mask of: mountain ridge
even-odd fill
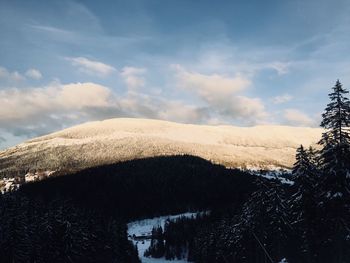
[[[185,154],[194,155],[228,167],[272,169],[277,168],[290,168],[294,162],[295,150],[301,144],[306,146],[313,145],[320,139],[322,130],[318,128],[295,127],[272,125],[262,125],[251,127],[241,127],[225,125],[214,126],[206,125],[184,124],[158,120],[129,118],[119,118],[100,121],[90,122],[75,126],[56,132],[29,140],[16,146],[0,151],[0,174],[9,173],[21,173],[31,170],[48,170],[55,171],[63,169],[74,170],[80,170],[85,168],[128,160],[157,156]]]

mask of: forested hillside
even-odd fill
[[[1,223],[0,258],[2,262],[48,262],[119,262],[136,262],[134,246],[128,242],[126,234],[126,222],[133,219],[192,210],[208,209],[213,210],[220,210],[228,206],[235,210],[239,208],[247,197],[254,189],[252,182],[256,177],[242,171],[227,169],[223,166],[215,165],[198,157],[186,156],[175,156],[144,159],[88,169],[74,174],[51,178],[38,182],[23,185],[18,191],[4,194],[0,203]]]

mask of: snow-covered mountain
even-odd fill
[[[301,144],[308,146],[316,143],[320,138],[322,130],[317,128],[292,127],[284,126],[260,126],[250,127],[216,126],[182,124],[157,120],[121,118],[87,123],[70,128],[44,136],[36,138],[0,152],[0,174],[22,173],[31,170],[55,171],[64,169],[77,170],[88,167],[132,159],[164,155],[187,154],[198,156],[229,167],[257,168],[272,169],[276,167],[289,168],[293,164],[296,148]]]

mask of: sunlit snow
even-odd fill
[[[301,143],[306,147],[314,144],[320,139],[322,130],[317,128],[278,126],[271,125],[250,127],[218,126],[183,124],[157,120],[120,118],[102,121],[86,123],[45,136],[34,139],[0,152],[0,159],[7,159],[6,166],[0,167],[0,173],[5,170],[14,171],[36,168],[44,170],[58,170],[63,167],[67,169],[78,169],[138,158],[180,154],[190,154],[230,167],[237,167],[244,168],[255,167],[270,170],[277,168],[288,168],[292,166],[295,160],[295,150]]]

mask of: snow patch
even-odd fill
[[[258,170],[246,170],[249,172],[257,176],[260,176],[267,179],[272,180],[278,180],[283,184],[294,185],[294,181],[290,179],[286,178],[289,177],[291,177],[291,170],[285,169],[280,169],[269,171],[264,170],[266,171]]]

